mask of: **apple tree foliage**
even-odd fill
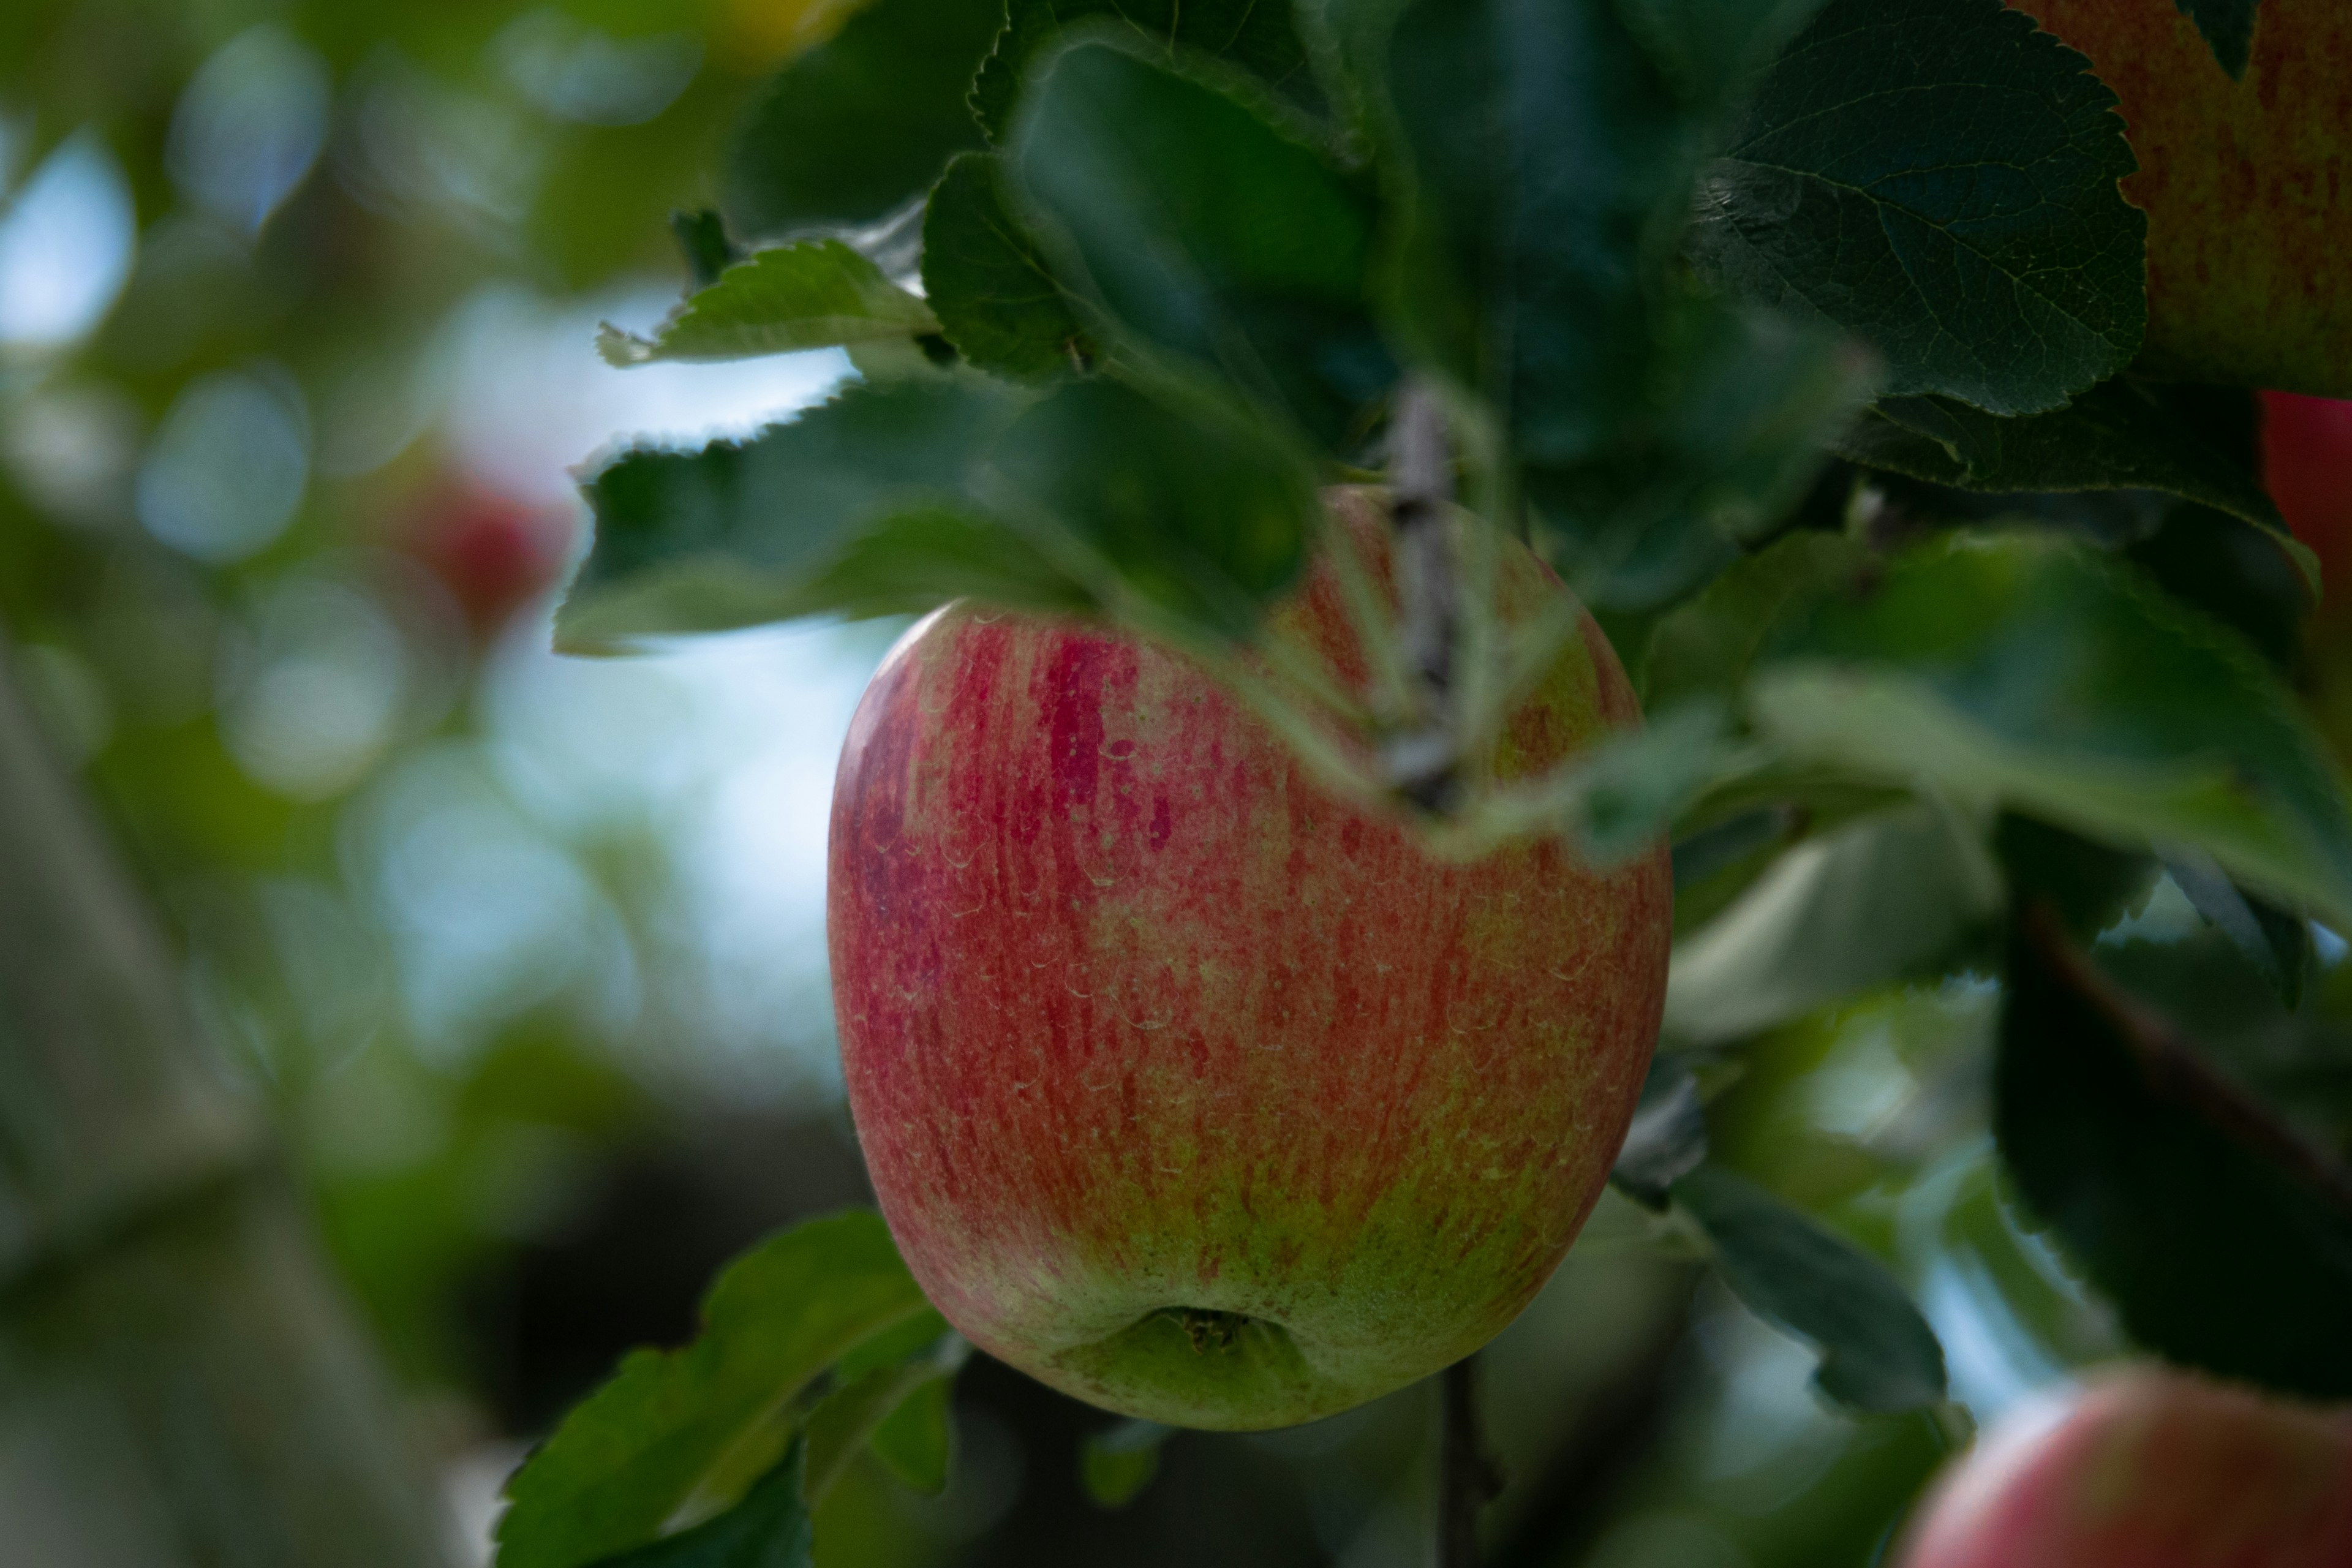
[[[1864,1248],[1709,1158],[1705,1084],[1759,1030],[1889,980],[1968,973],[2001,988],[1990,1126],[2016,1192],[2145,1350],[2294,1393],[2352,1397],[2352,1183],[2323,1152],[2352,1109],[2305,1091],[2336,1039],[2305,1005],[2316,923],[2352,932],[2352,817],[2287,680],[2316,577],[2256,477],[2248,394],[2140,381],[2145,220],[2116,188],[2136,164],[2112,96],[2081,58],[1995,0],[871,0],[768,86],[728,150],[723,212],[680,217],[695,289],[655,333],[604,339],[619,365],[845,345],[861,375],[829,401],[745,440],[608,453],[585,480],[597,536],[557,625],[574,651],[797,616],[917,613],[960,596],[1098,618],[1181,647],[1234,686],[1336,790],[1401,803],[1383,742],[1433,729],[1466,758],[1575,622],[1572,606],[1506,634],[1484,613],[1495,536],[1527,537],[1602,620],[1643,692],[1651,723],[1555,777],[1501,785],[1460,772],[1410,804],[1441,851],[1553,831],[1603,857],[1673,836],[1681,942],[1659,1060],[1617,1173],[1621,1191],[1706,1249],[1741,1301],[1820,1352],[1820,1390],[1863,1410],[1932,1408],[1947,1398],[1943,1353],[1926,1321]],[[922,1486],[946,1472],[946,1391],[962,1345],[926,1307],[872,1215],[845,1215],[774,1238],[720,1278],[691,1348],[633,1356],[520,1470],[499,1535],[505,1568],[809,1562],[809,1509],[859,1444]],[[1262,614],[1318,548],[1321,487],[1382,478],[1392,418],[1412,398],[1435,406],[1464,506],[1449,679],[1395,678],[1362,701],[1287,679]],[[1160,1429],[1131,1423],[1087,1450],[1089,1480],[1112,1501],[1148,1481]],[[2203,935],[2156,955],[2122,923],[2166,877],[2195,905]],[[2189,10],[2225,68],[2243,68],[2246,5],[2204,0]],[[1358,630],[1391,672],[1407,629],[1372,603]]]

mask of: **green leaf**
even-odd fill
[[[1006,203],[1000,161],[991,153],[960,154],[929,197],[923,226],[923,279],[927,300],[950,342],[978,368],[1019,381],[1042,381],[1089,367],[1099,353],[1079,316],[1080,304],[1061,284],[1024,225]]]
[[[1319,112],[1323,100],[1309,65],[1308,52],[1286,0],[1008,0],[1004,27],[971,89],[971,109],[992,142],[1003,138],[1010,125],[1024,75],[1057,36],[1092,21],[1117,23],[1122,40],[1170,64],[1181,51],[1213,56],[1257,78],[1307,113]]]
[[[1091,593],[980,500],[981,467],[1024,407],[1023,399],[976,377],[855,387],[746,443],[719,442],[696,452],[631,450],[608,462],[584,487],[597,521],[594,544],[556,619],[559,644],[573,651],[605,651],[644,636],[719,629],[812,614],[874,615],[923,610],[966,593],[1018,607],[1071,611],[1091,604]]]
[[[771,1462],[786,1448],[791,1403],[824,1370],[864,1342],[929,1310],[877,1215],[853,1211],[784,1231],[729,1265],[703,1301],[701,1334],[682,1351],[634,1351],[607,1383],[575,1407],[507,1485],[510,1505],[498,1526],[499,1568],[576,1568],[652,1542],[681,1513],[731,1504],[757,1475],[783,1473],[797,1509],[797,1473]]]
[[[1705,113],[1717,114],[1737,100],[1750,80],[1821,8],[1824,0],[1616,0],[1616,10],[1684,101]]]
[[[1082,1443],[1080,1460],[1081,1479],[1090,1498],[1102,1508],[1118,1509],[1133,1500],[1158,1473],[1160,1448],[1175,1429],[1154,1421],[1132,1419],[1088,1435]]]
[[[1735,1295],[1763,1320],[1817,1348],[1822,1357],[1814,1383],[1826,1396],[1854,1408],[1879,1413],[1937,1405],[1947,1394],[1945,1361],[1937,1337],[1900,1287],[1874,1259],[1755,1184],[1712,1163],[1702,1164],[1672,1184],[1673,1200],[1702,1227],[1714,1248],[1716,1268]]]
[[[2158,490],[2196,501],[2262,528],[2297,562],[2315,588],[2316,559],[2293,537],[2255,474],[2212,446],[2146,389],[2120,377],[2095,387],[2058,411],[2023,417],[1999,417],[1949,397],[1923,396],[1888,399],[1865,415],[1837,444],[1839,453],[1855,462],[1951,487],[1990,492],[2068,492],[2127,489]]]
[[[1753,555],[1736,561],[1697,595],[1665,616],[1653,630],[1644,666],[1643,703],[1656,710],[1704,695],[1728,700],[1739,689],[1761,649],[1779,628],[1801,618],[1830,595],[1853,584],[1870,558],[1868,548],[1848,535],[1815,531],[1792,532]]]
[[[739,1503],[703,1523],[598,1561],[594,1568],[811,1568],[814,1562],[812,1521],[799,1496],[800,1445],[797,1438],[782,1459],[756,1482]],[[502,1550],[499,1563],[509,1562]]]
[[[937,1412],[945,1416],[945,1393],[968,1357],[970,1346],[961,1336],[950,1331],[935,1336],[922,1353],[855,1373],[844,1368],[845,1382],[811,1411],[805,1425],[802,1498],[814,1510],[863,1447],[876,1440],[886,1424],[929,1388],[938,1390]],[[900,1429],[892,1441],[902,1463],[911,1458],[930,1492],[944,1487],[948,1444],[942,1425],[935,1448],[929,1434]]]
[[[751,102],[730,142],[723,171],[723,206],[737,233],[756,240],[818,229],[863,227],[879,223],[925,194],[952,154],[982,143],[964,100],[972,78],[992,45],[1003,14],[1000,0],[875,0],[848,17],[832,38],[793,58]]]
[[[1218,637],[1244,637],[1255,626],[1261,608],[1290,585],[1305,564],[1321,512],[1312,467],[1257,424],[1209,401],[1170,393],[1155,397],[1106,378],[1067,384],[1024,415],[1006,436],[995,465],[1012,488],[1069,531],[1118,573],[1129,593]]]
[[[1708,1132],[1696,1079],[1683,1061],[1664,1054],[1653,1058],[1629,1130],[1612,1169],[1611,1181],[1622,1192],[1651,1209],[1663,1211],[1670,1205],[1672,1184],[1697,1168],[1708,1153]]]
[[[1975,829],[1943,807],[1923,802],[1873,816],[1800,845],[1781,857],[1723,913],[1677,946],[1669,981],[1664,1026],[1669,1037],[1704,1044],[1734,1039],[1801,1016],[1822,1005],[1895,979],[1929,972],[1969,937],[1988,928],[2001,907],[2002,880]]]
[[[1833,322],[1864,337],[1887,361],[1890,395],[1944,395],[2005,416],[2049,411],[2119,371],[2137,353],[2145,325],[2145,215],[2124,201],[2116,183],[2136,167],[2113,93],[2090,72],[2085,59],[1997,0],[1833,0],[1770,68],[1727,154],[1709,172],[1693,254],[1714,277],[1755,301]]]
[[[2066,539],[2015,532],[1948,534],[1890,561],[1864,595],[1831,601],[1782,641],[1748,687],[1748,710],[1762,734],[1789,756],[1894,783],[1921,780],[1964,802],[2004,803],[2128,848],[2174,842],[2200,846],[2237,878],[2273,896],[2352,921],[2352,830],[2338,782],[2293,696],[2242,640],[2147,585],[2132,572]]]
[[[721,216],[714,209],[674,210],[670,217],[672,232],[687,262],[692,289],[709,287],[728,267],[743,259],[743,254],[727,234]]]
[[[948,1485],[952,1448],[951,1376],[941,1375],[919,1384],[874,1429],[868,1444],[884,1465],[908,1487],[928,1495],[939,1495]]]
[[[2174,598],[2193,606],[2239,633],[2281,673],[2292,679],[2302,660],[2306,625],[2316,604],[2316,562],[2299,542],[2282,541],[2208,507],[2180,502],[2166,508],[2152,530],[2128,546],[2124,554]]]
[[[701,361],[731,359],[890,338],[907,338],[940,330],[926,302],[887,280],[874,262],[839,239],[823,239],[766,249],[728,268],[715,282],[693,294],[647,339],[605,325],[597,342],[605,363],[621,368],[661,360]]]
[[[2223,69],[2234,79],[2242,79],[2249,62],[2259,0],[2175,0],[2179,11],[2192,19]]]
[[[2290,1009],[2298,1004],[2314,952],[2307,921],[2238,888],[2210,857],[2192,849],[2178,849],[2165,858],[2165,869],[2201,917],[2230,940]]]
[[[1060,277],[1087,279],[1097,299],[1140,343],[1217,368],[1230,384],[1327,441],[1342,442],[1391,381],[1394,370],[1362,305],[1373,218],[1369,202],[1316,146],[1265,119],[1243,99],[1101,42],[1084,42],[1051,57],[1037,67],[1008,143],[1013,164]]]
[[[2050,917],[2028,913],[2012,942],[1995,1090],[1995,1134],[2020,1191],[2116,1306],[2127,1331],[2150,1351],[2226,1376],[2324,1401],[2352,1396],[2352,1180],[2282,1126],[2269,1109],[2213,1070],[2200,1048],[2162,1018],[2121,994],[2076,952]]]

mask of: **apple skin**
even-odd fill
[[[2263,395],[2262,452],[2264,484],[2296,538],[2319,556],[2325,593],[2318,613],[2330,622],[2341,621],[2352,595],[2352,402],[2273,392]]]
[[[1416,1380],[1475,1351],[1516,1316],[1558,1265],[1598,1195],[1622,1140],[1659,1028],[1671,928],[1671,876],[1664,846],[1604,872],[1554,841],[1522,841],[1467,864],[1433,858],[1404,823],[1341,802],[1315,784],[1258,719],[1186,659],[1097,626],[950,605],[912,629],[883,663],[855,715],[838,772],[829,846],[828,938],[846,1092],[881,1208],[912,1271],[938,1308],[979,1347],[1063,1391],[1114,1411],[1199,1428],[1265,1429],[1327,1416]],[[1504,779],[1537,772],[1640,720],[1634,694],[1591,619],[1511,718],[1492,765]],[[1360,687],[1365,676],[1329,567],[1318,566],[1275,616],[1275,628]],[[1530,554],[1512,544],[1496,600],[1505,620],[1524,619],[1561,589]],[[1385,582],[1389,539],[1376,498],[1351,490],[1328,500]]]
[[[2176,0],[2008,0],[2085,56],[2116,94],[2140,170],[2122,183],[2126,196],[2147,212],[2148,319],[2143,367],[2183,379],[2352,397],[2352,7],[2338,0],[2260,0],[2244,79],[2232,81]]]
[[[2182,1372],[2139,1366],[2106,1374],[2066,1394],[2031,1401],[1999,1426],[1937,1488],[1899,1562],[1906,1568],[2352,1568],[2352,1412],[2309,1407]]]

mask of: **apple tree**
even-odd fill
[[[2326,998],[2352,916],[2352,816],[2294,688],[2320,576],[2262,482],[2256,386],[2352,394],[2352,287],[2343,280],[2341,103],[2294,97],[2347,31],[2308,0],[1297,0],[1297,5],[872,0],[773,79],[728,148],[721,209],[678,218],[694,287],[655,332],[602,339],[616,366],[845,345],[860,374],[829,401],[745,440],[602,453],[583,473],[597,535],[558,618],[559,643],[581,654],[792,617],[913,615],[959,600],[1144,641],[1190,660],[1346,807],[1406,825],[1426,856],[1462,862],[1546,839],[1605,869],[1671,843],[1676,943],[1659,1041],[1612,1177],[1666,1246],[1698,1249],[1748,1309],[1818,1352],[1820,1394],[1857,1411],[1922,1411],[1963,1436],[1937,1335],[1873,1249],[1738,1172],[1710,1147],[1710,1107],[1759,1033],[1892,981],[1943,981],[1987,1000],[1971,1121],[2051,1247],[2147,1353],[2291,1394],[2352,1400],[2352,1102]],[[861,1447],[919,1487],[945,1478],[948,1390],[967,1353],[872,1214],[850,1213],[775,1237],[719,1278],[692,1346],[631,1356],[517,1474],[499,1536],[503,1568],[808,1562],[811,1508]],[[1641,697],[1647,721],[1528,774],[1486,765],[1527,686],[1579,635],[1589,608]],[[1365,679],[1337,684],[1301,664],[1283,608],[1324,558],[1336,562]],[[1451,1373],[1444,1539],[1464,1563],[1483,1485],[1467,1373]],[[1087,1459],[1098,1496],[1131,1495],[1166,1427],[1109,1427]],[[1525,547],[1565,584],[1538,614],[1497,616],[1492,584]],[[1368,571],[1334,487],[1360,487],[1393,519],[1393,571]],[[2173,941],[2147,938],[2157,905],[2188,911]],[[2257,174],[2233,183],[2215,119]]]

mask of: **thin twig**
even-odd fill
[[[1442,1442],[1436,1568],[1476,1568],[1480,1561],[1478,1521],[1482,1508],[1501,1492],[1504,1479],[1486,1447],[1478,1410],[1475,1355],[1452,1364],[1441,1376]]]
[[[1419,381],[1411,381],[1400,391],[1391,421],[1390,458],[1401,624],[1399,639],[1404,661],[1421,685],[1422,722],[1395,737],[1387,749],[1389,769],[1400,791],[1430,809],[1440,809],[1453,793],[1456,750],[1451,710],[1457,605],[1451,538],[1452,455],[1444,412],[1436,395]]]

